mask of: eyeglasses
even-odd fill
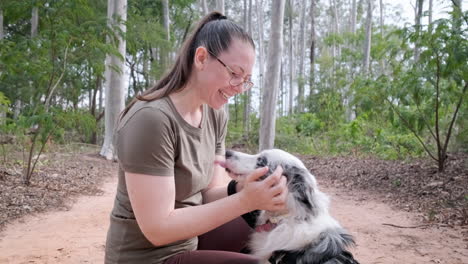
[[[229,72],[231,76],[231,78],[229,82],[230,85],[235,87],[241,85],[242,83],[242,92],[244,92],[248,90],[253,87],[254,83],[249,80],[244,80],[241,75],[237,73],[228,66],[215,55],[212,52],[208,51],[210,54],[212,56],[217,59],[217,61],[221,63]]]

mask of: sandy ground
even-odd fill
[[[468,243],[463,238],[460,230],[439,227],[413,228],[398,228],[382,224],[390,224],[409,227],[420,225],[417,216],[406,212],[397,211],[386,205],[375,201],[367,193],[342,193],[334,188],[321,188],[331,196],[332,213],[355,237],[357,241],[357,247],[352,250],[356,257],[361,263],[384,264],[414,264],[429,263],[464,264],[468,263]],[[5,231],[0,234],[0,263],[103,263],[104,247],[109,214],[112,207],[116,183],[116,178],[110,178],[102,186],[104,192],[103,196],[84,196],[77,199],[69,211],[52,212],[33,216],[28,216],[14,222],[6,227]]]

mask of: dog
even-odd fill
[[[225,155],[225,162],[221,163],[232,178],[239,182],[245,179],[246,175],[252,173],[255,169],[266,166],[270,169],[261,179],[268,177],[280,165],[283,169],[283,174],[287,180],[288,193],[287,200],[287,213],[277,213],[270,211],[255,211],[243,216],[255,230],[250,238],[248,246],[252,254],[260,259],[261,263],[286,264],[359,264],[347,248],[355,245],[354,238],[328,213],[329,197],[318,189],[316,179],[299,159],[291,154],[278,149],[270,149],[254,155],[228,150]]]

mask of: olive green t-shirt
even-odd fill
[[[119,164],[118,184],[116,197],[110,219],[110,225],[107,237],[105,263],[161,263],[169,257],[187,250],[196,250],[198,241],[196,237],[159,247],[155,246],[146,239],[137,224],[127,191],[124,172],[136,173],[162,177],[173,177],[175,185],[175,208],[202,205],[202,196],[201,191],[210,183],[213,171],[215,155],[223,155],[225,150],[224,139],[225,141],[227,120],[223,110],[215,110],[204,104],[201,124],[199,128],[192,126],[184,120],[177,111],[169,96],[150,102],[138,101],[120,121],[115,134],[115,143]]]

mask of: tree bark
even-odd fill
[[[32,10],[31,25],[31,38],[33,38],[37,36],[38,32],[38,23],[39,19],[38,8],[37,6],[34,6]]]
[[[416,13],[415,20],[416,34],[419,35],[419,33],[421,30],[421,20],[422,16],[423,4],[424,0],[417,0]],[[416,63],[419,59],[420,51],[419,42],[417,39],[415,44],[414,51],[414,60]]]
[[[302,0],[301,9],[300,21],[299,52],[299,64],[298,87],[298,112],[300,113],[304,111],[304,82],[305,84],[304,75],[304,69],[305,47],[305,23],[306,11],[307,7],[306,4],[306,0]]]
[[[429,6],[428,23],[431,24],[432,24],[433,16],[433,0],[429,0]]]
[[[265,79],[265,86],[269,88],[264,91],[262,109],[262,116],[260,129],[259,148],[261,150],[273,148],[275,136],[276,110],[277,95],[279,83],[280,67],[283,45],[283,22],[284,16],[285,0],[272,1],[271,16],[271,27],[269,42],[267,64],[267,75]]]
[[[294,112],[294,88],[293,84],[294,78],[294,47],[293,42],[294,44],[293,35],[293,13],[294,9],[293,4],[294,6],[293,0],[288,0],[289,5],[288,16],[288,29],[289,41],[288,46],[289,68],[289,95],[288,114],[291,116]]]
[[[3,15],[3,11],[4,10],[0,9],[0,39],[1,41],[4,37],[3,21],[4,20]]]
[[[263,91],[264,74],[265,69],[264,62],[264,41],[263,34],[264,30],[263,11],[262,7],[263,5],[263,0],[256,0],[256,12],[258,24],[258,43],[259,65],[259,103],[260,107],[262,105]],[[261,117],[261,110],[260,112],[260,119]]]
[[[121,111],[124,109],[124,67],[125,65],[123,60],[116,56],[108,54],[106,60],[106,69],[105,114],[105,131],[104,142],[100,154],[109,160],[116,158],[113,142],[114,129]],[[108,0],[108,19],[109,23],[114,24],[119,27],[123,34],[125,34],[126,30],[125,24],[127,16],[127,0]],[[126,43],[124,36],[118,34],[118,50],[121,56],[125,58]],[[113,70],[111,66],[117,67],[118,71]],[[119,17],[121,21],[116,20],[116,17]]]
[[[244,102],[244,109],[243,113],[244,113],[243,121],[244,135],[247,136],[250,131],[250,123],[251,105],[252,91],[250,88],[246,93],[245,99]],[[248,10],[249,11],[244,13],[248,14],[246,22],[246,27],[248,32],[252,37],[252,0],[249,0]]]
[[[363,59],[363,67],[362,71],[364,75],[367,75],[369,70],[370,60],[370,55],[372,36],[372,11],[373,9],[372,0],[366,0],[368,1],[367,8],[366,30],[366,35],[364,43],[363,54],[364,54]]]
[[[351,17],[350,26],[350,30],[353,35],[356,31],[356,13],[357,11],[356,0],[352,0],[351,13],[350,17]]]
[[[171,43],[170,42],[170,27],[169,6],[169,1],[167,0],[162,0],[163,12],[163,24],[165,31],[167,44]],[[170,50],[169,46],[165,46],[164,52],[163,53],[161,57],[162,60],[161,63],[162,64],[164,69],[168,67],[169,63],[170,54]]]
[[[316,41],[315,20],[315,9],[316,5],[315,0],[311,0],[310,14],[311,18],[311,36],[310,57],[310,78],[309,82],[310,90],[309,94],[311,95],[313,92],[313,87],[315,79],[315,51]]]
[[[208,4],[207,6],[207,1],[205,0],[200,0],[200,6],[201,4],[203,14],[205,14],[205,15],[209,13]]]
[[[216,0],[216,11],[217,11],[224,15],[225,13],[225,5],[224,0]]]

